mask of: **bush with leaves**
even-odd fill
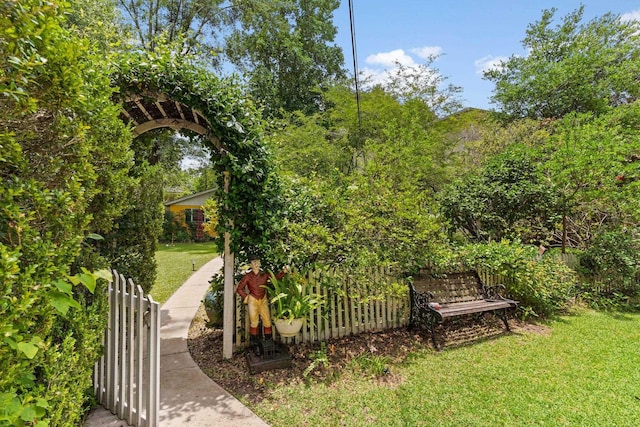
[[[96,277],[76,264],[84,239],[96,228],[110,224],[126,204],[127,173],[131,164],[130,135],[118,117],[119,112],[110,99],[112,92],[104,59],[92,55],[88,42],[78,39],[73,32],[64,28],[65,6],[54,2],[26,0],[18,2],[4,2],[0,8],[1,57],[7,58],[0,79],[0,373],[0,425],[75,426],[80,424],[86,405],[93,364],[99,355],[104,324],[104,294],[93,293]],[[88,286],[89,292],[80,291],[79,283]]]
[[[162,232],[160,236],[159,241],[164,243],[187,242],[191,241],[191,237],[189,236],[188,231],[173,212],[167,210],[164,215],[162,227]]]
[[[536,247],[524,245],[516,241],[503,240],[499,242],[491,242],[487,244],[474,244],[461,247],[452,263],[489,272],[500,275],[506,279],[507,292],[510,298],[520,301],[520,309],[524,318],[531,315],[540,316],[548,316],[567,309],[575,295],[576,279],[575,272],[568,267],[561,261],[553,257],[539,257]]]
[[[137,186],[130,193],[129,207],[118,220],[115,229],[106,235],[104,241],[99,244],[100,252],[108,259],[110,266],[126,277],[130,278],[147,293],[155,283],[156,273],[155,252],[158,238],[161,233],[163,217],[162,194],[162,169],[158,166],[152,166],[145,161],[131,169]]]
[[[606,231],[596,236],[588,249],[580,254],[580,271],[591,283],[582,285],[585,290],[595,291],[600,289],[610,296],[616,293],[628,296],[634,296],[640,294],[640,238],[631,230],[616,229]]]
[[[454,230],[460,230],[474,242],[483,242],[508,238],[517,238],[534,243],[544,241],[551,234],[560,217],[557,197],[536,167],[536,152],[532,149],[516,144],[490,160],[480,171],[478,175],[470,175],[452,184],[439,194],[439,198],[441,209]]]

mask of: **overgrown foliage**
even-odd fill
[[[326,94],[326,103],[333,106],[325,112],[308,117],[295,116],[291,122],[273,135],[278,148],[279,169],[288,175],[283,188],[286,199],[285,222],[279,250],[283,255],[288,254],[297,263],[304,265],[315,263],[352,268],[394,265],[400,268],[416,268],[446,244],[434,200],[435,191],[446,181],[449,172],[446,152],[449,147],[431,127],[437,118],[425,102],[416,98],[403,103],[379,86],[362,95],[362,121],[358,120],[353,92],[344,87],[335,87]]]
[[[156,278],[156,266],[154,256],[164,217],[162,201],[162,169],[158,166],[151,166],[145,160],[131,169],[131,173],[136,183],[129,196],[129,207],[118,220],[116,226],[99,244],[100,253],[107,258],[110,266],[126,277],[131,279],[147,293],[151,290]]]
[[[552,27],[556,9],[544,10],[540,20],[529,25],[522,43],[528,54],[524,56],[513,55],[499,67],[485,72],[485,78],[495,83],[495,93],[492,99],[506,116],[513,118],[530,118],[534,119],[559,118],[570,113],[602,113],[613,107],[636,101],[640,93],[640,85],[635,77],[640,71],[638,40],[639,30],[638,21],[622,22],[620,17],[609,13],[585,23],[581,23],[585,7],[581,7],[564,17],[560,23]]]
[[[591,239],[602,231],[620,227],[636,227],[640,218],[640,200],[637,196],[640,186],[640,146],[638,122],[640,103],[635,103],[615,108],[596,118],[589,114],[569,114],[557,123],[556,129],[544,148],[540,168],[558,197],[562,211],[567,220],[563,236],[556,235],[553,240],[564,241],[564,246],[583,248],[589,247]]]
[[[283,1],[237,0],[232,2],[238,25],[228,35],[225,54],[247,80],[249,92],[257,102],[264,106],[265,117],[278,117],[284,112],[300,111],[309,114],[319,111],[322,105],[322,93],[333,81],[345,78],[342,49],[333,42],[337,33],[332,17],[340,2],[336,0],[297,0]]]
[[[184,103],[201,112],[209,122],[211,133],[206,141],[212,153],[213,167],[218,171],[217,194],[216,198],[219,202],[219,219],[218,232],[221,239],[225,231],[230,231],[232,240],[232,251],[242,258],[248,253],[254,251],[269,253],[269,247],[274,235],[280,228],[282,204],[279,179],[274,170],[273,158],[264,137],[260,116],[252,103],[240,90],[239,86],[232,80],[217,78],[203,68],[193,59],[175,56],[169,49],[157,49],[156,52],[136,52],[122,55],[113,76],[114,82],[119,88],[122,97],[132,94],[152,97],[163,92],[175,100]],[[228,193],[224,191],[226,173],[231,181]]]
[[[576,294],[576,280],[575,273],[560,260],[552,256],[539,257],[535,247],[515,241],[501,240],[503,241],[469,245],[460,248],[452,260],[454,265],[458,263],[471,268],[479,268],[485,271],[500,275],[508,279],[508,283],[504,283],[509,297],[519,301],[519,309],[523,318],[531,316],[547,316],[561,312],[569,307],[570,303]]]
[[[111,102],[108,69],[102,59],[92,55],[89,44],[64,27],[65,7],[60,4],[35,0],[4,2],[0,8],[0,55],[7,59],[0,75],[0,223],[0,372],[0,425],[70,426],[79,424],[84,412],[93,363],[99,357],[101,329],[95,324],[103,324],[105,311],[101,285],[95,295],[96,277],[74,265],[83,243],[93,229],[107,226],[126,204],[127,174],[131,163],[130,136],[118,116],[118,109]],[[82,291],[74,285],[83,283],[89,291]]]
[[[635,229],[627,229],[604,231],[595,238],[589,248],[580,255],[580,271],[586,280],[582,283],[581,290],[582,294],[589,294],[589,298],[596,302],[599,298],[607,297],[619,299],[618,303],[622,303],[624,299],[640,297],[640,240]]]
[[[506,151],[493,157],[480,171],[478,175],[469,175],[445,188],[439,195],[441,209],[455,231],[461,231],[474,242],[498,241],[504,238],[518,238],[535,245],[545,242],[560,218],[559,196],[553,192],[547,181],[538,169],[536,163],[535,152],[524,147],[511,146]]]

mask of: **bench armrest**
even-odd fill
[[[411,280],[407,280],[408,285],[410,292],[411,300],[414,305],[419,309],[423,310],[430,309],[429,304],[430,300],[434,298],[434,294],[430,291],[426,292],[418,292],[415,288]]]
[[[411,293],[415,295],[419,295],[428,299],[432,299],[434,298],[434,294],[430,291],[426,292],[418,292],[415,288],[413,283],[411,280],[407,280],[408,285]]]
[[[492,299],[499,300],[506,299],[506,298],[502,296],[501,291],[506,292],[506,288],[505,285],[499,284],[500,285],[490,286],[483,286],[484,290],[483,288],[484,294],[486,299]]]

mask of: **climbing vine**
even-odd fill
[[[274,161],[264,137],[264,131],[259,112],[233,79],[216,77],[202,65],[191,59],[177,56],[168,51],[159,50],[155,52],[138,52],[124,54],[117,62],[113,76],[114,85],[120,88],[119,96],[123,102],[127,96],[136,95],[153,97],[161,93],[200,112],[208,121],[209,134],[205,142],[211,150],[213,167],[218,171],[218,190],[217,195],[219,218],[217,230],[221,237],[228,230],[231,234],[231,250],[241,258],[255,252],[270,258],[270,243],[278,233],[283,205],[280,195],[280,182],[274,170]],[[225,192],[225,173],[230,177],[229,190]]]

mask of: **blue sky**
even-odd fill
[[[464,106],[482,108],[491,108],[489,101],[493,87],[492,83],[482,79],[481,70],[502,58],[506,59],[513,54],[526,55],[521,43],[528,25],[540,19],[543,9],[557,8],[556,22],[582,4],[586,7],[583,23],[608,12],[640,19],[640,0],[553,0],[395,0],[353,0],[358,63],[359,69],[376,78],[383,78],[384,71],[392,68],[395,59],[407,66],[424,63],[420,56],[421,52],[441,53],[440,57],[433,65],[447,78],[446,82],[463,87]],[[343,48],[347,68],[353,73],[348,4],[347,0],[342,0],[340,8],[334,12],[334,22],[338,29],[337,44]]]

